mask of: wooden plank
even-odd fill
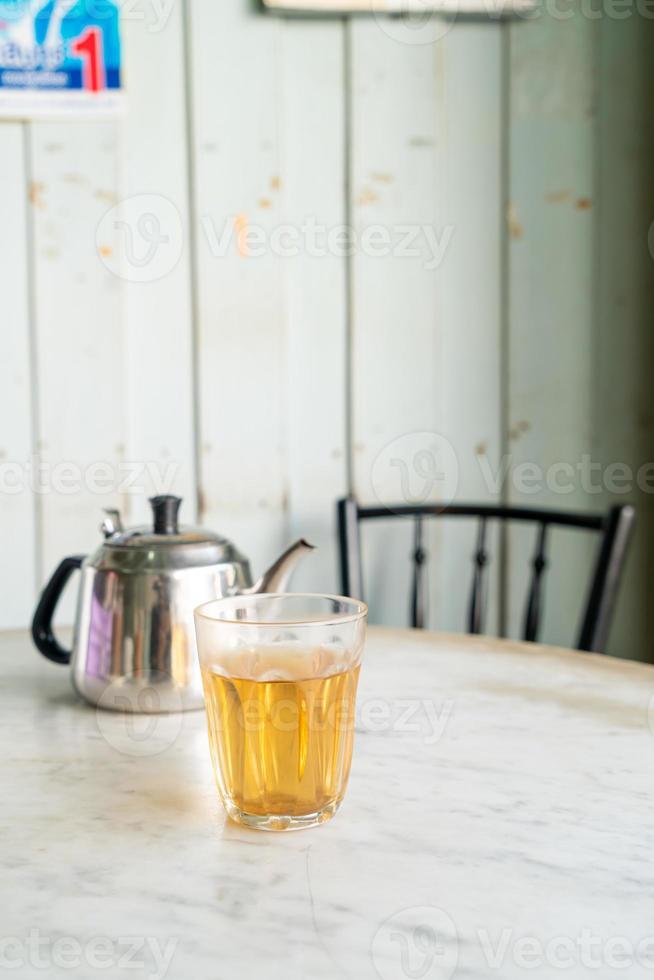
[[[529,473],[521,469],[509,479],[509,499],[514,503],[584,509],[600,507],[597,499],[584,490],[577,466],[592,448],[594,305],[594,237],[596,233],[595,135],[596,79],[595,22],[587,19],[576,4],[571,19],[544,17],[511,26],[509,133],[509,283],[508,444],[514,468],[537,463],[551,479],[529,479]],[[552,540],[552,573],[548,576],[542,640],[569,646],[576,634],[594,547],[588,535],[560,532]],[[508,606],[511,635],[520,634],[534,534],[521,529],[511,532]],[[561,464],[574,467],[572,479],[550,467]],[[571,485],[571,493],[557,493],[555,481]]]
[[[342,24],[291,20],[284,24],[281,53],[283,80],[281,93],[283,128],[283,185],[281,189],[284,222],[298,231],[299,247],[296,254],[284,260],[287,330],[286,403],[289,537],[305,536],[319,549],[299,567],[293,586],[300,590],[338,592],[335,515],[335,501],[346,492],[346,258],[326,243],[311,245],[308,228],[309,222],[329,235],[345,223],[344,176],[344,29]]]
[[[5,325],[0,332],[0,472],[2,479],[0,494],[0,539],[2,543],[2,559],[0,569],[0,628],[14,628],[26,625],[33,611],[36,581],[36,512],[34,498],[29,487],[29,466],[33,452],[32,423],[34,380],[31,369],[28,265],[27,184],[23,126],[19,124],[0,125],[0,189],[3,219],[0,225],[0,259],[3,271],[3,304]]]
[[[147,496],[164,490],[185,497],[181,520],[192,524],[197,514],[194,420],[193,337],[187,155],[187,129],[185,91],[185,48],[182,4],[170,5],[165,22],[154,20],[147,4],[138,18],[136,6],[123,22],[126,80],[130,100],[123,133],[124,178],[121,191],[130,204],[131,229],[121,235],[123,260],[126,246],[131,246],[141,262],[149,246],[134,220],[157,221],[151,227],[159,239],[150,264],[133,269],[124,261],[125,282],[127,401],[126,459],[153,468],[143,476],[144,494],[129,496],[130,520],[151,519]],[[155,106],[165,106],[165,111],[156,111]]]
[[[486,453],[493,464],[499,452],[499,295],[496,257],[488,258],[499,241],[499,146],[496,129],[500,106],[500,53],[497,27],[484,34],[476,24],[442,28],[443,36],[434,40],[436,24],[428,22],[410,37],[383,32],[378,23],[353,22],[353,204],[357,233],[377,224],[394,236],[408,226],[415,236],[413,256],[357,254],[354,264],[353,425],[355,491],[362,501],[404,496],[399,470],[405,467],[410,496],[423,497],[430,489],[420,470],[426,458],[435,472],[444,464],[445,484],[431,486],[433,497],[488,498],[477,459]],[[405,624],[408,610],[409,555],[412,545],[410,526],[387,525],[364,530],[365,575],[374,621]],[[430,529],[432,626],[463,629],[473,542],[473,529],[435,524]],[[457,467],[449,460],[454,453],[459,474],[452,488],[449,477]],[[457,187],[459,169],[471,183]],[[469,59],[474,59],[478,74],[468,75]],[[477,213],[487,221],[481,232]]]
[[[190,7],[194,124],[195,194],[194,209],[197,261],[199,423],[202,515],[205,522],[234,539],[258,568],[281,548],[285,539],[287,487],[284,407],[286,400],[284,294],[280,259],[269,248],[269,237],[282,218],[280,189],[282,179],[279,122],[280,65],[279,56],[281,21],[267,18],[238,0],[216,4],[208,0],[199,0]]]
[[[438,82],[441,89],[442,116],[438,145],[443,161],[438,213],[445,227],[452,228],[452,237],[437,276],[442,296],[438,385],[443,393],[439,427],[456,449],[459,472],[458,499],[483,503],[499,502],[500,488],[496,478],[501,456],[501,368],[502,346],[501,303],[502,177],[502,27],[496,23],[462,23],[455,23],[439,43],[440,53]],[[460,631],[466,629],[477,521],[445,524],[437,555],[440,592],[435,622],[439,628]],[[496,528],[489,528],[488,607],[483,629],[490,633],[497,632],[500,567],[499,536]]]
[[[433,432],[440,414],[441,394],[438,383],[437,293],[433,273],[425,268],[426,242],[420,234],[415,256],[399,260],[389,246],[375,254],[360,247],[353,261],[352,409],[354,490],[361,502],[389,501],[404,493],[401,483],[402,469],[411,493],[421,494],[425,486],[415,471],[419,452],[431,453],[430,436],[425,447],[420,433]],[[405,45],[383,32],[375,21],[352,21],[352,215],[358,241],[370,226],[383,229],[387,242],[397,242],[399,225],[413,229],[437,223],[438,156],[435,148],[438,135],[438,108],[435,83],[436,55],[432,45]],[[362,529],[365,588],[373,622],[406,624],[408,611],[409,554],[412,546],[409,526],[387,523]]]
[[[101,508],[124,502],[125,404],[122,283],[102,262],[96,250],[96,228],[118,194],[116,124],[104,122],[84,123],[38,123],[31,130],[33,186],[31,195],[34,227],[36,358],[39,389],[38,404],[39,454],[47,487],[41,498],[43,524],[41,582],[65,554],[88,551],[97,545]],[[116,234],[106,229],[99,247],[110,251],[117,248]],[[61,612],[62,621],[73,619],[72,590]]]
[[[653,619],[654,569],[651,557],[654,550],[654,483],[651,465],[654,440],[654,422],[651,367],[654,362],[654,339],[651,322],[654,294],[652,267],[654,259],[654,198],[651,175],[654,152],[654,135],[649,117],[654,68],[651,55],[654,38],[654,22],[635,16],[625,19],[603,18],[599,29],[599,194],[601,209],[598,223],[599,247],[596,291],[598,331],[595,347],[594,446],[607,475],[612,464],[626,464],[633,476],[631,491],[613,498],[636,505],[638,522],[609,649],[615,655],[654,662]],[[644,481],[649,468],[649,485]],[[602,499],[609,504],[607,492]]]

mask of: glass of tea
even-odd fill
[[[289,830],[315,826],[331,818],[339,808],[347,786],[353,748],[355,701],[366,628],[367,606],[360,601],[325,595],[294,594],[255,594],[215,600],[198,607],[194,616],[203,681],[212,760],[220,794],[230,819],[250,827],[267,830]]]

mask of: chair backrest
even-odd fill
[[[468,613],[468,633],[479,633],[483,631],[486,577],[488,564],[487,535],[489,521],[533,523],[537,527],[536,544],[531,564],[532,568],[524,616],[523,640],[537,641],[542,616],[544,575],[548,565],[547,549],[549,529],[553,526],[581,529],[597,533],[600,538],[576,649],[599,652],[605,651],[619,587],[635,519],[635,509],[629,505],[615,506],[602,515],[506,506],[452,504],[448,506],[402,505],[387,507],[360,506],[353,497],[338,501],[338,518],[342,594],[364,599],[359,525],[361,521],[393,518],[414,520],[413,572],[411,604],[411,625],[424,629],[427,601],[426,552],[424,546],[424,525],[426,520],[453,517],[477,517],[478,526]]]

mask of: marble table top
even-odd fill
[[[75,699],[66,669],[42,660],[23,633],[0,634],[0,717],[2,753],[0,972],[26,979],[123,977],[180,980],[336,980],[425,980],[556,977],[654,977],[654,668],[591,655],[495,640],[371,628],[361,679],[354,761],[348,794],[336,819],[316,829],[283,835],[251,831],[226,822],[212,779],[203,713],[139,718],[98,712]]]

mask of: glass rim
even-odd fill
[[[194,616],[209,622],[233,626],[254,627],[271,627],[290,626],[297,628],[334,626],[357,622],[365,618],[368,613],[368,607],[365,602],[345,596],[322,593],[260,593],[244,594],[217,598],[201,604],[194,609]],[[255,602],[259,599],[314,599],[329,600],[349,604],[355,611],[338,614],[333,614],[309,620],[297,619],[267,619],[259,618],[246,620],[217,617],[210,614],[209,607],[216,607],[223,603],[236,602],[240,600]]]

